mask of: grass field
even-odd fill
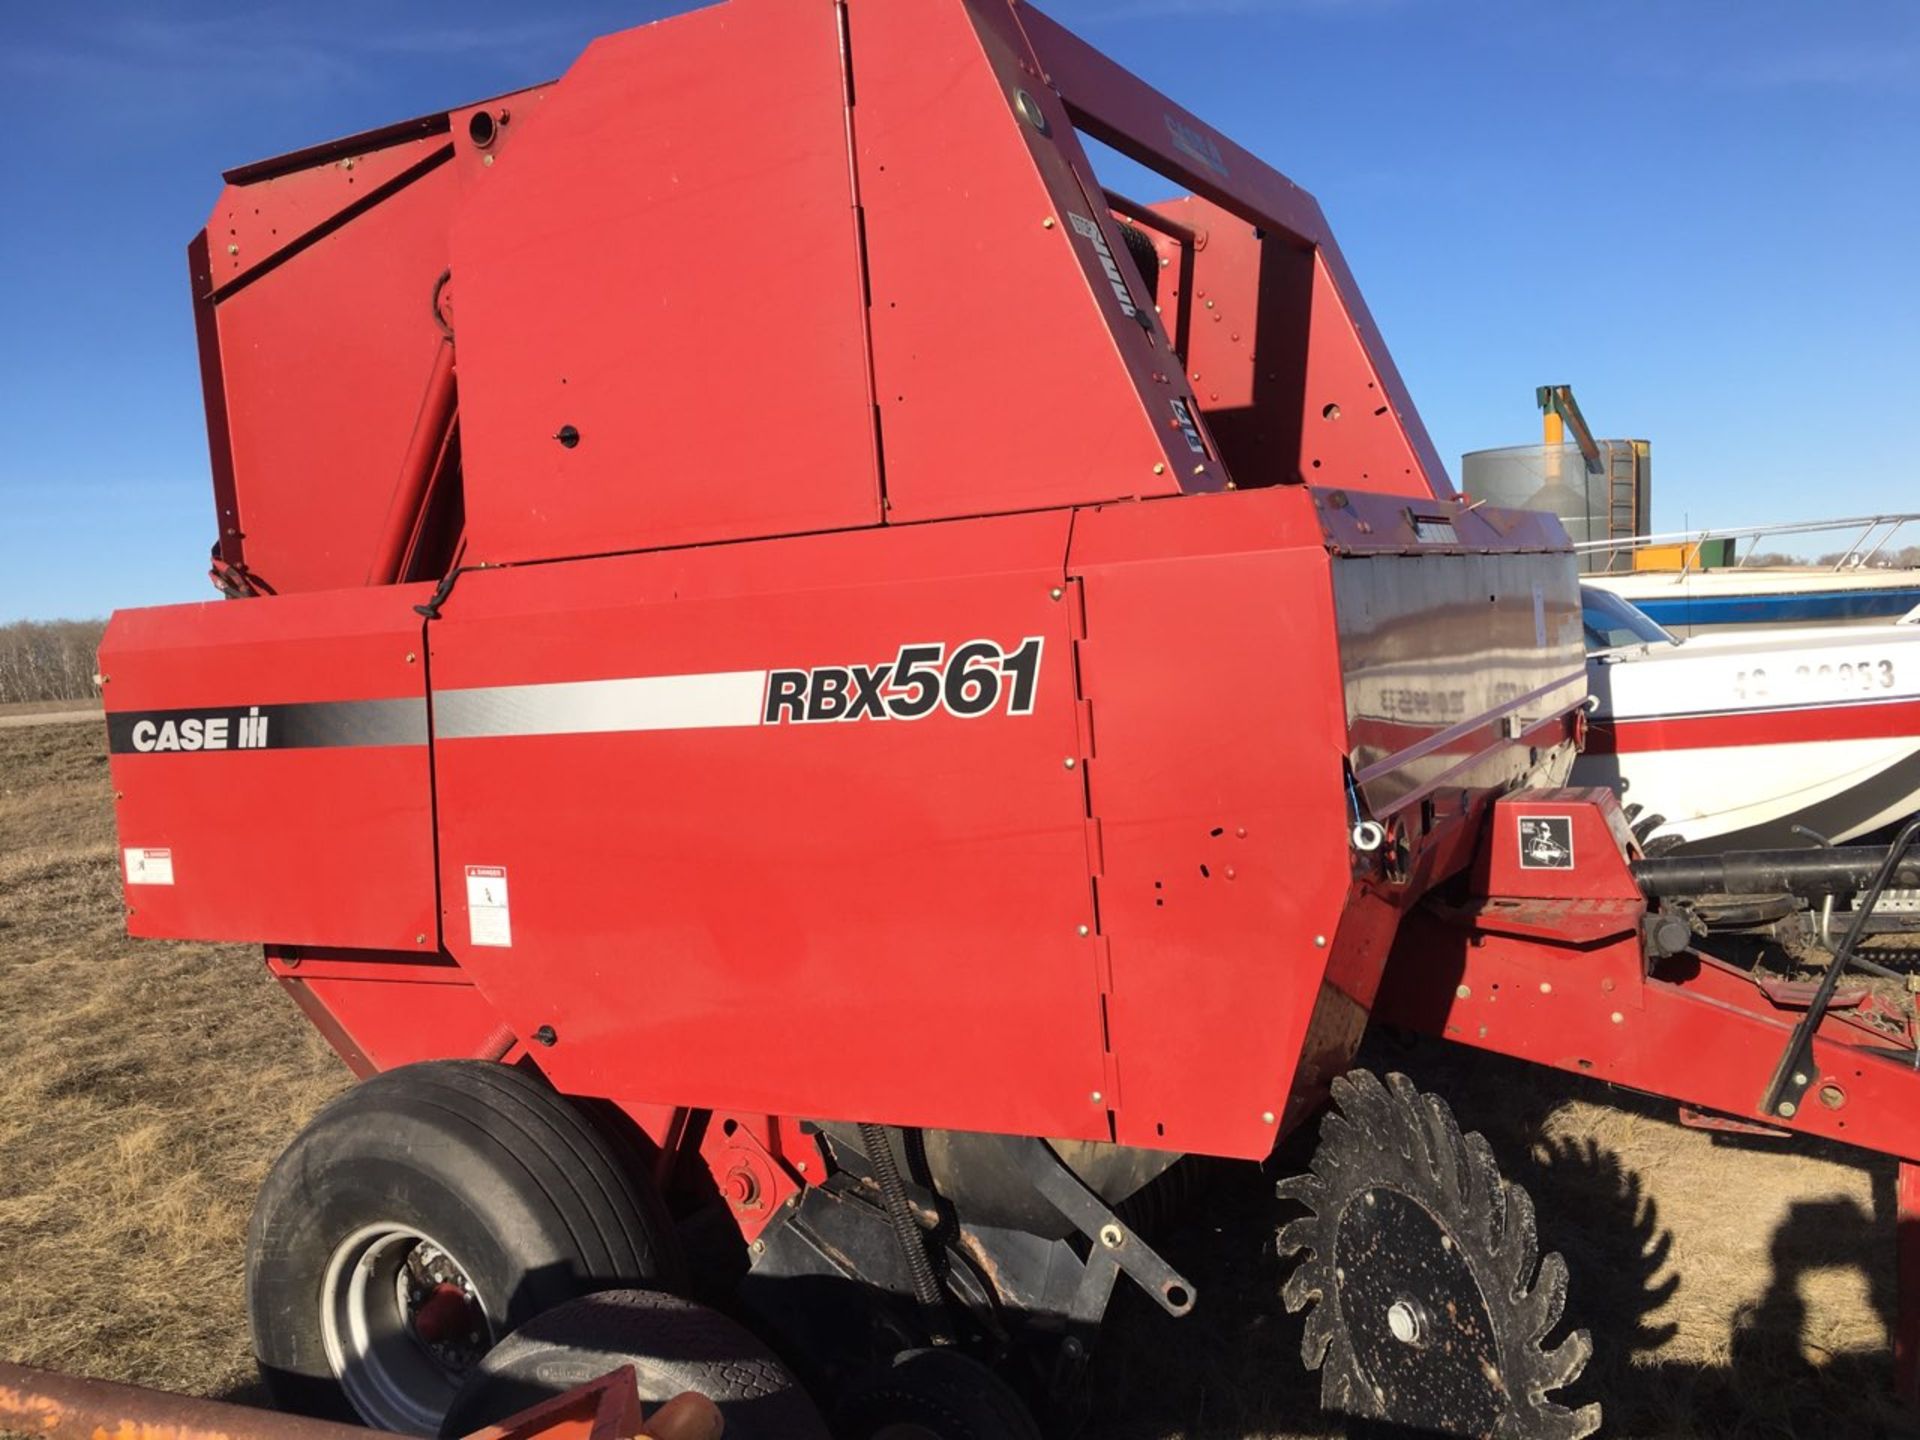
[[[0,731],[0,1010],[9,1031],[0,1054],[0,1357],[97,1375],[255,1401],[240,1280],[246,1217],[260,1176],[307,1116],[345,1083],[344,1073],[247,949],[129,942],[123,935],[107,769],[97,727],[61,725]],[[1450,1097],[1465,1127],[1485,1130],[1509,1172],[1533,1192],[1545,1246],[1563,1249],[1574,1271],[1571,1317],[1594,1330],[1599,1353],[1574,1398],[1603,1400],[1611,1436],[1863,1438],[1917,1433],[1887,1399],[1893,1270],[1892,1167],[1847,1153],[1734,1144],[1672,1124],[1670,1107],[1488,1058],[1374,1040],[1366,1063],[1403,1070]],[[1202,1297],[1193,1317],[1174,1323],[1123,1286],[1098,1364],[1093,1437],[1303,1437],[1341,1433],[1315,1413],[1315,1383],[1298,1368],[1299,1322],[1280,1310],[1271,1181],[1250,1167],[1223,1167],[1207,1197],[1163,1243]]]
[[[50,701],[21,701],[0,703],[0,717],[34,716],[80,710],[98,711],[100,707],[98,701],[64,700]]]

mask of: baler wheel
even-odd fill
[[[1290,1313],[1310,1305],[1301,1352],[1308,1368],[1322,1371],[1322,1406],[1351,1415],[1448,1434],[1516,1440],[1578,1440],[1598,1429],[1600,1406],[1566,1407],[1547,1395],[1577,1379],[1592,1350],[1587,1331],[1574,1331],[1549,1349],[1544,1344],[1560,1322],[1567,1293],[1567,1270],[1559,1254],[1538,1255],[1533,1206],[1524,1189],[1501,1178],[1490,1148],[1479,1133],[1463,1134],[1445,1102],[1418,1091],[1406,1077],[1356,1071],[1333,1081],[1334,1108],[1325,1116],[1309,1173],[1280,1183],[1279,1192],[1311,1212],[1281,1227],[1276,1245],[1281,1256],[1305,1252],[1282,1292]]]
[[[249,1231],[247,1285],[254,1350],[268,1387],[280,1407],[419,1436],[434,1434],[465,1377],[489,1348],[540,1312],[592,1290],[678,1284],[684,1269],[670,1219],[647,1174],[627,1163],[572,1104],[528,1072],[489,1062],[443,1061],[401,1067],[367,1080],[323,1109],[274,1164],[256,1202]]]
[[[715,1310],[659,1291],[611,1291],[580,1298],[540,1314],[492,1350],[469,1375],[443,1421],[442,1434],[452,1437],[472,1433],[624,1366],[632,1365],[645,1412],[687,1390],[697,1391],[714,1401],[724,1417],[726,1440],[829,1440],[826,1425],[809,1397],[785,1366],[751,1333]]]
[[[885,1369],[851,1385],[836,1412],[835,1433],[843,1440],[1042,1440],[1039,1426],[1018,1394],[990,1368],[967,1355],[945,1347],[904,1351],[895,1357]]]

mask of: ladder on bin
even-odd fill
[[[1603,444],[1608,475],[1608,539],[1631,538],[1641,533],[1642,517],[1640,512],[1642,459],[1646,448],[1644,441],[1610,441]]]

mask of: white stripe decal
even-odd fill
[[[435,693],[433,716],[436,739],[760,726],[767,678],[765,669],[477,688]]]

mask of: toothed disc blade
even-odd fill
[[[1312,1212],[1286,1226],[1286,1247],[1305,1256],[1285,1289],[1290,1310],[1309,1303],[1306,1360],[1320,1365],[1324,1406],[1437,1433],[1519,1440],[1578,1440],[1598,1427],[1598,1407],[1567,1408],[1548,1394],[1578,1377],[1587,1349],[1584,1333],[1543,1351],[1544,1330],[1558,1318],[1567,1278],[1558,1255],[1536,1260],[1532,1208],[1522,1190],[1504,1184],[1481,1137],[1462,1134],[1444,1104],[1394,1075],[1387,1086],[1357,1072],[1335,1086],[1337,1112],[1323,1128],[1311,1186],[1288,1187],[1288,1194]]]

